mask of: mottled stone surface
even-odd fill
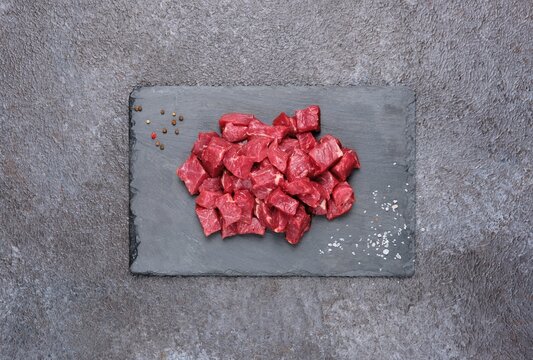
[[[532,33],[530,1],[342,1],[307,4],[283,1],[198,1],[182,3],[171,1],[28,1],[0,0],[0,298],[0,358],[132,359],[280,359],[531,358],[533,265],[532,214]],[[406,85],[417,93],[417,273],[410,279],[252,278],[160,278],[131,276],[128,269],[128,96],[134,86],[143,84],[224,85]]]

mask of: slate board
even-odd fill
[[[142,112],[130,111],[130,269],[132,273],[156,275],[296,276],[411,276],[414,271],[415,188],[415,94],[408,89],[401,87],[212,87],[156,86],[138,88],[131,93],[130,106],[142,105]],[[351,176],[349,182],[355,189],[357,201],[350,213],[329,222],[323,217],[314,217],[311,229],[297,246],[288,245],[281,234],[268,233],[263,237],[252,235],[240,236],[221,240],[219,233],[205,239],[194,211],[194,201],[175,173],[177,166],[184,163],[199,131],[218,131],[218,119],[223,113],[234,112],[253,113],[268,124],[281,110],[290,113],[311,104],[319,104],[322,116],[322,135],[330,133],[340,138],[343,144],[357,150],[363,167]],[[181,134],[176,135],[170,122],[174,111],[184,116],[185,120],[177,124]],[[155,130],[166,149],[159,150],[149,136]],[[163,126],[169,130],[167,134],[160,133]]]

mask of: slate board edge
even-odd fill
[[[404,268],[406,271],[405,277],[409,277],[413,276],[415,272],[416,252],[416,239],[415,235],[416,231],[416,190],[417,186],[416,179],[416,96],[415,92],[405,87],[409,92],[411,96],[411,99],[407,107],[405,122],[406,121],[405,135],[408,140],[407,143],[408,150],[407,167],[409,183],[413,185],[414,196],[408,198],[407,211],[410,215],[409,229],[410,231],[409,236],[411,236],[412,240],[410,244],[413,257],[412,261],[408,262]]]
[[[364,86],[377,89],[396,88],[409,92],[411,99],[407,106],[405,134],[408,139],[408,156],[406,160],[409,182],[413,184],[415,196],[409,198],[407,207],[410,214],[410,236],[414,239],[411,243],[414,258],[405,265],[405,274],[390,274],[386,272],[379,274],[359,270],[327,275],[308,273],[303,275],[290,272],[279,273],[251,274],[243,273],[232,270],[201,274],[193,273],[187,274],[182,272],[174,274],[170,273],[160,273],[153,271],[138,271],[133,267],[138,254],[137,250],[140,243],[136,229],[135,216],[130,206],[134,193],[131,185],[133,177],[132,170],[133,158],[132,154],[136,139],[133,130],[133,108],[135,101],[135,93],[142,88],[159,87],[174,87],[178,86],[183,88],[218,87],[232,88],[245,86],[231,86],[227,85],[213,86],[189,86],[147,84],[135,86],[130,93],[129,98],[129,201],[128,209],[129,213],[129,270],[133,275],[154,276],[181,276],[185,277],[194,276],[231,276],[254,277],[374,277],[396,277],[400,278],[413,276],[415,272],[416,248],[415,250],[416,203],[416,93],[406,86]],[[333,86],[309,85],[311,86],[291,85],[283,86],[278,87],[299,88],[309,87],[318,88],[339,87]],[[263,87],[259,85],[252,85],[249,87]],[[359,86],[343,86],[347,88]]]

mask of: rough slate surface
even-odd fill
[[[318,359],[382,359],[427,358],[438,359],[531,358],[532,229],[532,71],[531,5],[529,0],[441,1],[337,1],[303,6],[285,1],[197,1],[181,5],[168,1],[0,1],[0,9],[0,241],[0,358],[212,359],[295,358]],[[128,265],[128,98],[132,87],[145,83],[193,85],[349,84],[406,85],[417,93],[417,272],[409,279],[253,278],[163,278],[130,276]]]
[[[248,275],[271,276],[275,275],[328,276],[410,276],[414,273],[415,177],[415,98],[413,92],[404,87],[181,87],[140,87],[131,94],[130,107],[142,106],[141,112],[131,110],[130,155],[130,191],[132,272],[139,274],[162,275]],[[355,171],[349,180],[356,193],[357,202],[348,214],[331,222],[324,217],[313,217],[311,229],[297,246],[288,245],[282,234],[275,234],[269,231],[262,237],[252,235],[232,237],[222,241],[219,234],[206,238],[196,217],[194,200],[176,175],[175,169],[187,159],[200,131],[218,131],[218,120],[222,114],[232,112],[252,113],[268,124],[282,111],[290,114],[311,104],[319,104],[321,108],[321,135],[332,134],[340,138],[344,146],[355,149],[363,165],[361,170]],[[181,135],[176,136],[170,123],[172,111],[184,115],[187,119],[177,124]],[[150,135],[154,130],[165,147],[163,151],[155,147]],[[166,134],[161,133],[164,127],[170,131]]]

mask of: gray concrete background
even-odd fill
[[[314,2],[198,1],[178,4],[173,1],[30,1],[0,0],[0,325],[0,358],[5,359],[163,359],[450,359],[524,359],[532,357],[532,193],[532,6],[528,0],[474,1],[318,1]],[[352,84],[407,85],[417,92],[418,267],[411,279],[253,278],[155,278],[130,276],[128,269],[128,94],[138,84],[348,85]]]

